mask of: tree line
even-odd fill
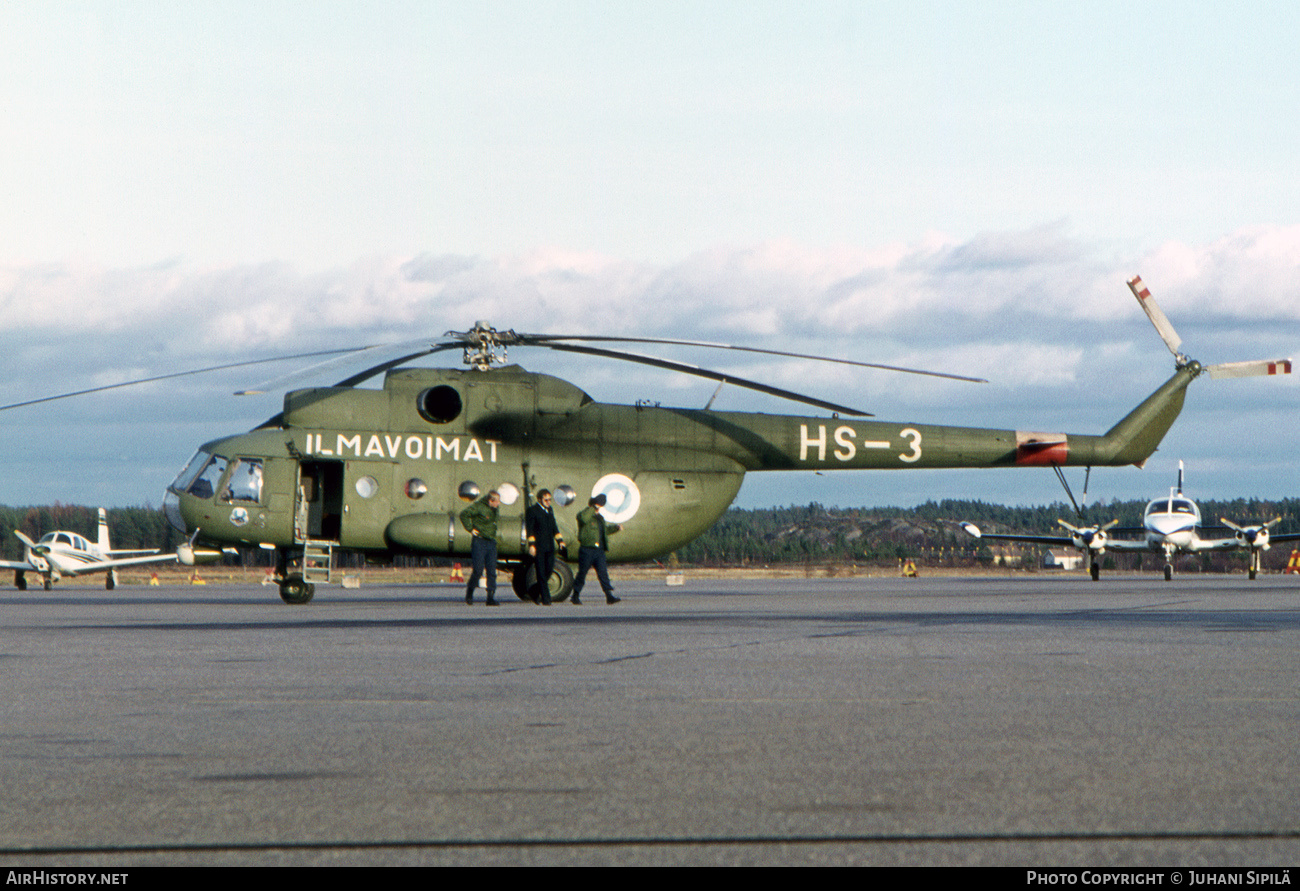
[[[1077,524],[1101,524],[1116,518],[1122,527],[1139,527],[1147,501],[1110,501],[1089,505],[1082,519],[1065,503],[1031,506],[1007,506],[979,501],[946,499],[913,507],[829,508],[815,502],[802,506],[728,510],[708,531],[676,552],[676,560],[687,565],[749,565],[835,562],[888,564],[907,559],[954,564],[988,561],[989,549],[960,529],[960,521],[971,521],[987,532],[1061,533],[1057,518]],[[35,540],[55,529],[76,532],[94,541],[97,534],[97,508],[56,503],[48,506],[0,507],[0,552],[6,560],[21,560],[23,547],[12,531],[19,530]],[[108,508],[108,519],[114,549],[175,549],[183,540],[158,507]],[[1242,525],[1283,518],[1273,532],[1300,532],[1300,497],[1275,500],[1243,499],[1198,502],[1206,526],[1217,525],[1220,516]],[[1281,545],[1270,557],[1284,562],[1291,549]],[[1043,549],[1027,546],[1021,550],[1035,557]],[[256,549],[251,549],[244,561],[256,560]],[[1230,534],[1220,529],[1215,536]]]
[[[991,560],[991,550],[959,528],[962,521],[972,522],[986,532],[1046,534],[1065,534],[1057,522],[1058,518],[1076,525],[1102,524],[1117,518],[1121,527],[1140,528],[1147,501],[1111,501],[1088,505],[1082,518],[1066,503],[1029,506],[1008,506],[978,501],[945,499],[913,507],[829,508],[815,502],[804,506],[729,510],[711,529],[676,553],[684,564],[723,565],[818,562],[886,563],[909,559],[958,565]],[[1276,533],[1300,532],[1300,498],[1274,500],[1242,499],[1198,502],[1205,527],[1218,526],[1220,516],[1242,525],[1265,522],[1279,516],[1284,519],[1271,530]],[[1032,559],[1042,554],[1043,548],[1029,545],[1012,548]],[[1207,532],[1216,538],[1232,534],[1225,528]],[[1290,547],[1273,548],[1284,561]],[[1227,554],[1223,558],[1231,563],[1235,555]]]

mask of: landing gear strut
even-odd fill
[[[276,573],[279,579],[280,596],[285,603],[297,605],[310,602],[314,595],[314,585],[306,581],[301,573],[289,573],[288,568],[288,551],[279,547],[276,551]]]

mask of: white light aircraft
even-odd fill
[[[1172,559],[1175,553],[1242,548],[1250,551],[1249,578],[1254,579],[1260,566],[1260,556],[1275,541],[1300,540],[1300,534],[1271,535],[1270,529],[1280,521],[1281,516],[1261,525],[1243,527],[1221,518],[1221,522],[1236,534],[1230,538],[1204,539],[1200,537],[1201,517],[1197,504],[1182,494],[1183,466],[1180,461],[1178,484],[1168,497],[1154,500],[1146,508],[1143,527],[1138,529],[1116,529],[1119,520],[1096,526],[1075,526],[1063,520],[1057,522],[1070,532],[1069,536],[985,534],[971,523],[962,523],[962,528],[976,538],[1070,546],[1089,554],[1089,571],[1094,580],[1099,579],[1099,558],[1108,549],[1118,551],[1149,550],[1166,553],[1165,580],[1172,579]],[[1180,351],[1183,342],[1140,278],[1136,276],[1127,283],[1145,313],[1174,357],[1177,369],[1191,368],[1195,374],[1208,373],[1212,379],[1291,374],[1292,359],[1262,360],[1203,365]],[[1143,535],[1142,539],[1113,539],[1111,533]],[[1066,479],[1055,468],[1063,484]]]
[[[193,566],[195,554],[192,542],[181,546],[174,553],[156,550],[115,550],[111,548],[106,510],[98,508],[98,542],[92,542],[77,533],[65,531],[51,531],[35,542],[18,529],[14,533],[25,545],[23,561],[0,561],[0,568],[13,569],[15,573],[15,585],[20,591],[27,588],[26,573],[33,572],[42,575],[46,591],[60,578],[99,572],[106,573],[105,588],[113,591],[117,582],[117,567],[178,561]]]
[[[1282,520],[1281,516],[1260,525],[1241,526],[1221,518],[1221,522],[1235,534],[1231,537],[1201,538],[1201,513],[1195,502],[1183,494],[1183,464],[1180,460],[1178,483],[1167,496],[1152,500],[1145,509],[1142,528],[1138,529],[1116,529],[1118,519],[1099,526],[1074,526],[1061,519],[1057,522],[1069,531],[1069,536],[990,534],[969,523],[962,523],[962,528],[970,535],[985,540],[1025,542],[1073,547],[1088,555],[1090,576],[1097,581],[1100,573],[1100,558],[1107,550],[1164,552],[1165,557],[1164,578],[1172,580],[1172,561],[1175,553],[1194,553],[1206,551],[1245,549],[1249,551],[1248,577],[1254,580],[1260,567],[1261,555],[1275,542],[1300,540],[1300,533],[1271,534],[1270,529]],[[1132,539],[1111,537],[1112,533],[1136,533],[1143,537]]]

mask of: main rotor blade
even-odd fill
[[[334,351],[323,355],[336,355],[336,358],[325,360],[261,382],[251,387],[237,391],[233,395],[259,395],[270,390],[283,389],[289,385],[313,378],[328,370],[353,363],[362,355],[373,352],[389,353],[410,348],[417,345],[425,346],[427,352],[432,352],[434,344],[428,337],[399,342],[377,344]],[[424,354],[419,352],[415,356]]]
[[[705,378],[724,382],[793,401],[848,415],[870,417],[871,413],[840,405],[760,383],[687,364],[638,354],[560,343],[538,343],[534,345],[561,351],[600,356],[628,361],[681,372]]]
[[[1211,378],[1236,378],[1285,374],[1290,374],[1292,370],[1292,360],[1289,358],[1277,360],[1262,360],[1227,363],[1205,366],[1204,370],[1210,374]]]
[[[828,362],[847,365],[972,382],[987,383],[987,379],[933,371],[790,352],[709,342],[673,339],[582,335],[518,334],[520,345],[553,345],[557,341],[622,342],[693,346],[716,349],[723,349]]]
[[[336,383],[333,387],[340,388],[353,387],[380,373],[388,370],[408,361],[445,350],[458,348],[463,345],[459,343],[444,343],[430,346],[422,350],[380,363]]]
[[[78,396],[148,383],[213,372],[274,362],[308,358],[350,352],[350,350],[327,350],[238,362],[172,373],[127,381],[39,398],[1,406],[0,411]]]
[[[1181,362],[1184,358],[1179,349],[1182,343],[1181,339],[1139,276],[1136,276],[1127,283],[1140,305],[1175,358]]]

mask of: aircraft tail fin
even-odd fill
[[[1178,472],[1177,495],[1183,495],[1184,475],[1184,462],[1180,459]]]
[[[98,546],[102,554],[107,554],[111,551],[110,536],[106,510],[102,507],[98,509]]]
[[[1133,464],[1141,467],[1155,450],[1178,416],[1182,408],[1187,387],[1199,371],[1199,367],[1182,367],[1169,380],[1105,434],[1101,439],[1100,454],[1109,465]]]

